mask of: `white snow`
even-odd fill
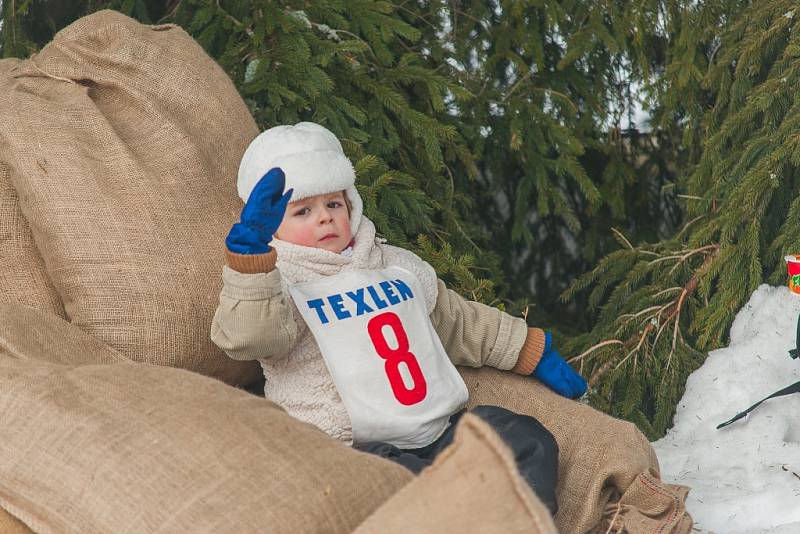
[[[767,400],[746,417],[720,430],[715,427],[774,392],[800,380],[800,359],[792,359],[787,352],[796,346],[797,319],[800,314],[800,296],[792,294],[788,288],[762,285],[751,296],[750,300],[738,313],[731,329],[729,346],[711,352],[702,367],[688,377],[685,393],[678,406],[673,426],[664,438],[653,443],[665,482],[686,485],[691,488],[686,504],[699,532],[718,534],[800,534],[800,393]]]

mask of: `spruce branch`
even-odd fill
[[[214,0],[218,11],[224,15],[226,19],[230,21],[236,26],[244,29],[245,33],[251,38],[254,34],[253,30],[249,27],[245,27],[243,23],[234,17],[224,9],[222,8],[220,0]]]
[[[651,299],[657,299],[670,293],[679,293],[665,303],[651,305],[635,311],[620,314],[615,321],[618,325],[615,334],[619,336],[630,330],[633,322],[639,325],[625,341],[616,338],[601,340],[574,360],[580,361],[599,348],[611,345],[619,345],[626,350],[621,358],[609,358],[595,370],[592,377],[595,381],[600,380],[611,369],[620,369],[630,360],[634,369],[638,365],[640,356],[653,357],[662,333],[671,325],[672,333],[669,351],[666,356],[663,368],[664,374],[670,370],[674,353],[678,346],[678,340],[684,338],[681,332],[682,314],[686,300],[694,294],[702,278],[710,268],[720,248],[719,243],[682,251],[678,254],[665,254],[658,260],[677,260],[667,273],[672,273],[676,266],[684,265],[692,257],[697,254],[704,254],[704,260],[684,285],[667,288],[652,293]],[[660,262],[653,260],[647,263],[651,270]]]
[[[579,362],[592,353],[596,350],[601,348],[607,346],[615,344],[624,345],[623,341],[615,339],[610,340],[606,340],[596,344],[586,350],[580,354],[567,360],[570,363],[575,363]],[[527,307],[526,309],[526,315],[527,313]]]

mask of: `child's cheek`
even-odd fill
[[[352,238],[352,232],[350,226],[349,218],[342,222],[339,226],[341,233],[341,237],[345,243],[345,246],[351,242]]]
[[[300,245],[307,246],[315,246],[317,241],[316,240],[313,228],[306,225],[298,225],[293,229],[294,238],[293,242]]]

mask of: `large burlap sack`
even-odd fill
[[[59,32],[39,54],[12,67],[1,84],[9,89],[0,93],[0,160],[9,167],[10,177],[48,273],[72,322],[132,359],[193,370],[237,385],[258,379],[262,371],[257,363],[233,361],[209,341],[210,326],[220,290],[225,235],[238,216],[241,206],[234,182],[241,155],[258,130],[230,79],[188,34],[174,25],[146,26],[113,11],[102,11],[81,19]]]
[[[65,317],[62,303],[45,270],[44,264],[34,244],[30,229],[20,209],[17,194],[11,183],[9,165],[0,158],[0,274],[0,302],[10,302],[26,304]],[[12,79],[7,73],[22,61],[15,59],[0,60],[0,95],[6,94],[10,90]],[[5,110],[0,107],[0,116],[5,120]],[[4,151],[0,145],[0,152]]]
[[[557,493],[559,509],[554,518],[558,531],[572,534],[618,532],[633,534],[683,534],[691,531],[692,521],[685,508],[687,487],[666,484],[659,480],[658,462],[654,451],[644,435],[631,423],[614,418],[583,404],[563,398],[531,378],[489,368],[474,369],[459,368],[470,391],[469,407],[484,404],[492,404],[535,417],[554,435],[559,446],[559,483]]]
[[[463,534],[467,533],[540,534],[556,534],[556,529],[549,512],[518,472],[513,455],[494,430],[477,416],[466,414],[458,423],[453,443],[438,456],[434,463],[377,510],[356,530],[354,534]]]
[[[313,426],[294,419],[271,402],[193,372],[130,362],[72,366],[50,363],[54,360],[78,360],[69,356],[54,358],[50,351],[57,351],[60,339],[63,352],[83,349],[85,361],[111,361],[117,357],[67,322],[33,309],[27,319],[39,315],[38,329],[54,341],[25,343],[23,338],[0,346],[0,506],[37,533],[140,532],[244,533],[251,532],[336,534],[349,532],[414,477],[407,469],[378,457],[351,449]]]

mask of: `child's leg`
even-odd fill
[[[431,464],[437,455],[453,441],[453,434],[458,421],[465,411],[461,410],[449,418],[449,425],[441,436],[434,442],[421,448],[411,449],[401,449],[386,442],[370,442],[358,444],[354,444],[354,448],[361,451],[377,455],[404,466],[414,473],[419,474],[421,470]]]
[[[358,450],[379,456],[404,466],[415,474],[419,474],[423,469],[432,463],[432,459],[423,457],[412,452],[408,452],[388,443],[382,442],[366,442],[368,443],[356,444],[353,446]]]
[[[556,491],[558,458],[558,446],[552,434],[538,421],[532,417],[515,413],[501,407],[482,405],[474,408],[471,412],[478,416],[493,428],[513,453],[519,473],[553,514],[557,511]],[[438,454],[452,443],[455,429],[458,421],[464,412],[462,411],[450,417],[450,425],[438,439],[429,445],[416,449],[401,449],[385,442],[373,442],[354,445],[359,450],[380,456],[404,466],[416,474],[432,463]]]
[[[554,515],[557,510],[556,494],[558,457],[558,446],[552,434],[538,421],[532,417],[515,413],[501,407],[481,405],[470,411],[477,415],[491,426],[500,436],[513,453],[519,472],[541,500]]]

